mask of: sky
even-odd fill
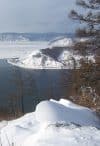
[[[67,32],[71,32],[75,30],[76,24],[70,19],[68,17],[69,12],[76,7],[75,4],[75,0],[0,0],[0,32],[35,32],[39,33],[48,32],[63,32],[61,33]]]

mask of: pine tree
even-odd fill
[[[82,89],[87,88],[90,87],[99,95],[100,95],[99,86],[100,88],[100,0],[77,0],[76,3],[79,6],[85,9],[85,11],[81,14],[77,12],[74,10],[71,11],[70,16],[73,20],[79,21],[82,25],[82,27],[76,30],[76,36],[82,38],[80,37],[85,38],[84,41],[76,42],[75,46],[74,47],[80,54],[84,56],[85,59],[82,59],[81,61],[81,65],[80,69],[75,71],[76,72],[75,77],[75,81],[76,83],[75,88]],[[100,98],[96,99],[95,100],[88,96],[92,94],[87,94],[87,95],[82,93],[82,90],[81,91],[82,103],[84,100],[86,105],[88,100],[89,101],[89,105],[94,106],[98,104],[100,104]],[[95,56],[95,63],[89,61],[87,56],[91,54],[94,54]],[[90,105],[90,101],[94,103]],[[78,79],[78,83],[77,81]],[[85,91],[87,90],[83,90]],[[79,94],[79,91],[78,92]]]
[[[87,41],[85,43],[83,42],[76,44],[76,48],[79,49],[80,45],[83,50],[83,52],[81,49],[82,52],[89,53],[92,51],[98,52],[96,51],[99,50],[100,46],[100,0],[77,0],[76,3],[79,6],[84,8],[86,12],[87,13],[81,14],[80,14],[74,10],[71,11],[70,15],[73,20],[77,20],[78,21],[83,25],[85,26],[76,30],[76,35],[79,37],[86,37],[84,38],[88,37]]]

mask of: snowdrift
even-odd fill
[[[38,105],[37,106],[36,110],[35,114],[36,112],[36,117],[37,121],[42,122],[53,122],[51,123],[61,122],[72,123],[80,125],[88,126],[92,125],[90,126],[99,126],[100,122],[99,120],[93,113],[90,109],[83,107],[76,106],[76,105],[70,102],[66,102],[65,100],[60,100],[58,103],[53,101],[44,101],[42,102]]]
[[[100,142],[100,130],[96,128],[100,128],[100,121],[93,111],[87,108],[80,106],[77,105],[67,100],[61,99],[60,101],[56,101],[51,99],[50,101],[44,101],[38,104],[36,108],[35,112],[27,114],[24,116],[16,120],[6,122],[2,122],[0,127],[0,144],[2,144],[2,146],[13,146],[11,145],[18,146],[31,146],[35,145],[36,146],[67,146],[65,145],[74,146],[80,146],[80,145],[84,146],[88,145],[89,146],[99,146]]]

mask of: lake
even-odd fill
[[[69,96],[71,81],[71,70],[59,70],[55,69],[51,70],[49,69],[36,70],[20,68],[7,63],[7,60],[2,60],[1,58],[0,63],[0,107],[1,111],[9,113],[13,111],[18,111],[18,109],[21,113],[23,111],[24,113],[34,111],[36,106],[40,101],[45,100],[52,98],[55,99],[66,98]]]

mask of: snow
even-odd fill
[[[41,129],[41,132],[36,134],[35,136],[34,134],[29,137],[29,138],[25,140],[24,144],[21,146],[29,146],[27,145],[31,146],[35,145],[36,146],[68,146],[66,145],[71,146],[99,146],[100,142],[100,133],[97,129],[93,128],[85,127],[79,128],[71,126],[69,126],[57,128],[55,126],[52,126],[48,127],[44,128],[46,129]]]
[[[16,58],[10,59],[9,58],[8,63],[14,64],[12,65],[17,65],[17,66],[25,68],[40,69],[73,69],[74,67],[75,60],[77,63],[77,67],[79,66],[79,62],[80,58],[81,58],[83,57],[76,55],[78,56],[74,56],[73,53],[73,52],[66,50],[67,51],[62,51],[62,52],[56,61],[55,59],[50,57],[50,56],[43,54],[41,50],[34,50],[31,54],[27,55],[25,56],[27,57],[21,58]]]
[[[40,69],[73,69],[74,67],[79,68],[80,66],[80,59],[84,58],[83,56],[79,55],[74,55],[74,52],[68,50],[62,51],[62,52],[56,61],[54,58],[53,58],[47,55],[43,54],[41,50],[34,50],[33,52],[27,55],[23,55],[25,56],[21,58],[18,58],[8,59],[8,63],[10,63],[17,66],[25,68]],[[95,59],[93,55],[90,55],[85,57],[89,59],[88,60],[93,62],[94,64],[95,60]]]
[[[79,68],[80,66],[80,59],[84,57],[83,56],[74,54],[75,52],[70,49],[68,51],[68,47],[69,47],[73,46],[74,40],[70,38],[59,38],[59,39],[54,41],[51,43],[50,43],[46,41],[36,41],[30,42],[32,41],[0,41],[0,59],[7,59],[8,61],[8,63],[10,63],[13,65],[19,66],[20,67],[36,69],[73,69],[74,67]],[[63,48],[61,53],[56,60],[53,58],[49,56],[42,53],[41,49],[52,48],[51,51],[52,51],[54,47],[67,47],[67,49],[63,51]],[[88,55],[90,56],[86,56],[86,58],[94,63],[95,62],[95,58],[94,55]],[[79,40],[81,41],[85,40],[83,39]]]
[[[55,68],[60,69],[64,66],[59,62],[58,62],[52,58],[46,55],[44,55],[40,50],[38,51],[34,51],[29,55],[25,58],[23,59],[12,59],[8,60],[8,62],[14,65],[18,65],[18,66],[26,68],[39,69],[45,69],[43,68],[48,69],[57,69]]]
[[[95,63],[95,56],[93,55],[89,55],[84,57],[84,56],[77,54],[76,55],[74,51],[64,50],[60,55],[58,58],[59,62],[60,62],[66,67],[64,68],[73,69],[74,67],[78,68],[82,65],[80,65],[80,60],[82,59],[86,61],[87,58],[89,62],[90,61],[92,61],[90,62]]]
[[[42,48],[47,48],[48,46],[48,42],[46,41],[32,41],[34,42],[28,41],[0,41],[0,59],[15,58],[22,58],[27,55],[28,55],[35,50],[44,49]]]
[[[68,100],[62,99],[61,100],[60,98],[59,103],[70,108],[77,109],[81,110],[80,109],[86,110],[90,110],[88,108],[75,104],[72,102]]]
[[[69,47],[73,46],[73,40],[70,38],[59,38],[59,39],[51,42],[50,44],[50,48],[57,47]]]
[[[52,99],[48,101],[43,101],[38,104],[36,108],[35,112],[27,114],[20,118],[15,120],[9,121],[7,122],[3,121],[0,125],[4,125],[0,129],[0,141],[2,145],[3,146],[13,146],[11,145],[18,146],[67,146],[65,145],[72,146],[81,146],[79,145],[86,146],[99,146],[100,142],[100,130],[96,127],[100,128],[100,121],[93,111],[89,109],[75,104],[67,100],[63,99],[56,101]]]
[[[9,45],[10,51],[12,47],[15,52],[11,51],[11,57],[10,56],[6,56],[5,58],[9,58],[11,59],[8,59],[8,63],[11,63],[12,65],[16,65],[20,67],[36,69],[60,69],[65,68],[64,64],[58,60],[58,61],[53,58],[52,58],[49,56],[42,54],[41,49],[51,47],[52,45],[52,47],[56,46],[53,44],[58,44],[58,46],[70,46],[72,42],[72,39],[68,38],[65,38],[58,40],[54,42],[50,46],[49,42],[47,45],[47,42],[43,42],[39,44],[35,42],[30,46],[29,42],[28,42],[25,44],[21,43],[20,42],[18,47],[18,44],[14,43],[13,45],[12,42],[10,47]],[[67,64],[66,63],[66,68],[70,68],[69,64],[69,60]],[[5,53],[0,52],[2,53],[0,54],[4,54]],[[15,49],[13,47],[18,48]],[[4,56],[2,55],[2,59]],[[20,53],[24,52],[23,53],[23,54]],[[31,48],[33,47],[34,49]],[[17,50],[17,49],[19,49],[20,50]],[[19,56],[17,55],[20,54]],[[26,44],[28,43],[28,45]],[[3,50],[4,52],[4,49]]]
[[[96,116],[94,115],[90,109],[81,107],[81,106],[77,108],[78,107],[74,104],[65,101],[66,104],[63,105],[62,99],[59,103],[58,103],[51,101],[45,101],[41,102],[38,106],[37,104],[36,113],[36,117],[37,121],[42,122],[55,122],[55,123],[59,121],[60,122],[64,121],[65,122],[69,123],[73,123],[81,125],[89,126],[89,125],[93,126],[97,126],[98,125],[99,127],[99,122],[100,122]]]
[[[59,62],[60,62],[68,69],[73,69],[74,67],[74,63],[75,57],[74,57],[72,52],[67,50],[66,50],[62,52],[58,58]]]

